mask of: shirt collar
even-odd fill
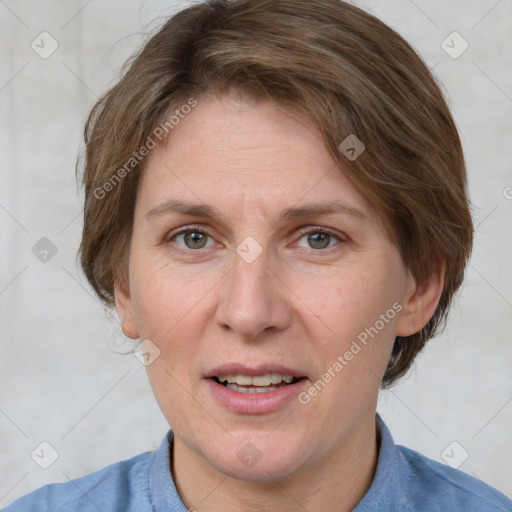
[[[173,444],[173,432],[169,431],[163,440],[159,448],[155,453],[149,472],[149,486],[150,498],[153,508],[156,512],[165,512],[169,511],[178,512],[188,512],[179,495],[172,477],[171,470],[171,456]]]
[[[370,487],[353,511],[354,512],[368,512],[377,510],[380,512],[392,512],[398,510],[405,512],[410,510],[407,499],[403,490],[400,472],[399,454],[391,434],[380,415],[376,413],[376,422],[377,432],[380,437],[379,457],[374,477]]]

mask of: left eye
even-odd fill
[[[298,245],[303,247],[315,249],[324,249],[329,248],[336,244],[341,239],[336,236],[326,232],[317,230],[306,233],[299,239]],[[299,242],[304,239],[305,239],[308,246],[302,245]]]
[[[172,240],[177,241],[181,239],[182,241],[181,243],[177,242],[177,245],[184,247],[188,249],[201,249],[209,246],[206,244],[208,243],[209,235],[205,232],[199,229],[188,229],[175,234],[171,239]],[[210,239],[210,247],[213,243],[213,240]]]

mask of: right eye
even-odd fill
[[[214,243],[209,234],[201,228],[193,227],[188,227],[190,228],[183,229],[173,234],[166,240],[169,242],[173,241],[181,248],[188,250],[196,250],[211,247]],[[210,244],[208,245],[209,240],[210,238]]]

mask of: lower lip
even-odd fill
[[[276,411],[292,400],[296,399],[301,390],[306,384],[307,379],[302,379],[298,382],[281,387],[275,390],[263,393],[250,393],[238,392],[231,390],[208,377],[206,380],[210,390],[216,399],[227,409],[235,413],[248,414],[261,414]]]

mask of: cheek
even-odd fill
[[[190,399],[190,394],[195,394],[196,381],[190,378],[190,371],[199,360],[201,346],[200,341],[203,337],[205,315],[211,313],[208,291],[213,287],[210,281],[203,275],[180,272],[165,263],[139,266],[140,271],[133,272],[133,294],[136,319],[142,339],[150,339],[160,350],[159,356],[146,369],[154,395],[169,424],[179,430],[187,430],[188,423],[183,418],[192,418],[193,423],[199,425],[207,421],[203,409]]]
[[[141,336],[161,341],[174,338],[173,333],[179,331],[186,325],[190,327],[196,324],[193,320],[199,311],[199,307],[211,286],[212,279],[199,273],[185,272],[173,267],[166,261],[151,261],[151,255],[142,254],[138,259],[134,259],[133,272],[130,277],[132,285],[132,297],[134,304],[134,312]]]
[[[390,267],[376,262],[371,265],[341,269],[327,277],[315,279],[315,286],[308,285],[308,280],[298,279],[293,288],[307,307],[309,320],[304,320],[310,338],[314,343],[313,351],[320,360],[320,366],[325,369],[331,368],[338,378],[332,389],[338,386],[359,386],[362,380],[361,371],[373,382],[386,368],[394,340],[394,327],[397,316],[396,305],[400,297],[400,267]],[[339,357],[343,357],[342,370],[336,372],[332,367]]]
[[[347,339],[358,334],[360,330],[368,326],[369,321],[372,325],[380,314],[385,312],[392,304],[394,295],[384,281],[379,282],[370,269],[358,271],[357,269],[351,268],[346,271],[342,269],[325,276],[316,278],[313,286],[309,280],[297,279],[291,287],[309,312],[318,319],[318,328],[323,328],[333,336],[343,339]]]

